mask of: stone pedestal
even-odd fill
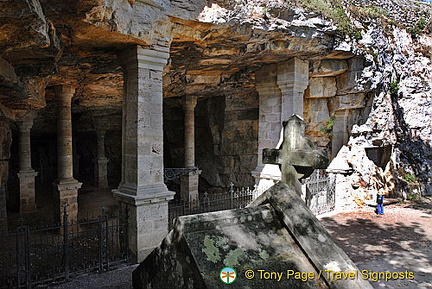
[[[63,180],[57,181],[53,184],[54,188],[54,216],[56,221],[63,222],[63,206],[67,205],[66,211],[68,215],[68,219],[70,224],[76,224],[78,219],[78,189],[80,189],[82,184],[73,178],[68,180]]]
[[[20,170],[18,175],[20,182],[20,213],[30,213],[36,211],[35,188],[35,178],[38,173],[33,170]]]
[[[107,172],[107,168],[109,160],[106,158],[99,158],[96,163],[95,167],[96,185],[99,188],[107,188],[108,186]]]
[[[155,49],[147,49],[137,46],[122,52],[119,57],[124,69],[124,87],[122,131],[122,180],[117,190],[113,190],[114,196],[120,201],[123,212],[127,207],[129,219],[129,247],[132,261],[137,263],[142,261],[153,248],[158,245],[168,231],[168,201],[174,198],[174,192],[169,192],[163,181],[163,133],[162,126],[163,116],[162,72],[169,56],[168,49],[164,47],[159,47]]]
[[[105,156],[105,131],[97,131],[97,156],[98,158],[95,164],[95,176],[96,186],[99,188],[104,188],[108,187],[107,165],[109,161]]]
[[[63,205],[67,205],[67,213],[69,217],[68,219],[70,223],[76,223],[78,214],[78,190],[82,184],[73,178],[73,164],[72,129],[71,101],[75,91],[73,87],[62,85],[64,86],[56,86],[54,89],[57,100],[57,180],[53,183],[54,187],[54,216],[56,220],[62,222],[63,220]]]
[[[181,195],[181,199],[186,200],[184,201],[189,201],[189,206],[192,208],[197,206],[199,201],[199,194],[198,190],[200,170],[196,170],[188,173],[180,177],[181,181],[181,185],[180,189]]]
[[[285,62],[263,66],[261,70],[256,73],[256,88],[259,94],[259,121],[258,144],[258,163],[252,175],[255,179],[258,186],[258,190],[262,191],[268,188],[277,182],[281,180],[281,173],[278,165],[264,164],[262,162],[262,152],[264,148],[279,148],[282,141],[281,135],[282,123],[294,114],[303,117],[303,94],[308,85],[309,77],[309,66],[308,62],[297,58],[293,58]]]
[[[33,117],[30,117],[25,120],[18,122],[18,127],[20,132],[19,143],[19,160],[20,170],[18,175],[20,182],[20,213],[30,213],[36,211],[35,190],[35,177],[37,176],[37,172],[34,171],[31,166],[31,137],[30,132],[33,125]]]

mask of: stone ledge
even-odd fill
[[[56,180],[53,184],[55,186],[56,186],[59,191],[76,190],[80,189],[82,185],[82,183],[73,178],[69,179]]]
[[[17,174],[20,179],[29,178],[33,178],[37,176],[38,174],[39,173],[33,170],[27,170],[23,171],[25,170],[18,172]]]
[[[164,202],[168,202],[174,198],[175,192],[168,191],[168,190],[164,184],[156,185],[136,188],[131,187],[133,186],[122,185],[117,189],[112,190],[114,196],[118,201],[137,206],[147,205],[152,204]]]
[[[154,69],[152,70],[162,71],[166,64],[169,57],[169,52],[163,50],[163,47],[158,47],[153,49],[145,48],[140,46],[136,46],[125,50],[120,54],[119,59],[122,64],[126,67],[126,70],[129,70],[139,68]]]

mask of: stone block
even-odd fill
[[[312,66],[313,66],[311,74],[311,77],[324,77],[340,75],[348,70],[348,64],[346,60],[345,60],[324,59],[319,61],[314,62]]]
[[[338,95],[335,102],[335,109],[355,109],[364,106],[365,93],[356,93],[354,94],[350,94]]]
[[[357,79],[361,79],[362,71],[349,71],[347,72],[337,76],[336,78],[337,86],[338,91],[337,94],[340,94],[355,93],[359,91],[355,89],[355,87]]]
[[[331,120],[330,119],[330,114],[328,108],[328,101],[325,99],[310,99],[306,102],[305,111],[305,119],[307,118],[308,119],[308,123],[309,129],[313,129],[317,131],[319,131],[319,127],[323,122]]]
[[[309,95],[306,95],[306,97],[315,98],[321,98],[332,97],[336,95],[337,90],[336,83],[336,79],[333,77],[322,77],[318,78],[311,78],[309,84]]]

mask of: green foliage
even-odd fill
[[[378,6],[374,5],[368,5],[370,6],[362,7],[355,7],[356,12],[362,15],[363,16],[370,18],[379,18],[383,16],[388,16],[388,12],[382,8]]]
[[[420,197],[419,194],[415,193],[410,193],[407,197],[408,200],[415,200],[419,198]]]
[[[426,28],[426,19],[424,17],[420,17],[419,22],[418,20],[417,27],[421,30],[422,30]]]
[[[407,30],[411,35],[413,38],[417,38],[418,34],[423,30],[426,28],[426,20],[424,17],[420,17],[420,18],[416,24],[412,27],[407,28]]]
[[[332,19],[335,23],[338,30],[343,33],[353,36],[357,39],[361,39],[361,34],[356,31],[351,21],[345,11],[345,9],[338,0],[298,0],[301,5],[307,9],[314,11],[321,14],[326,17]]]
[[[392,82],[390,85],[390,92],[392,96],[397,96],[399,88],[399,83],[397,80],[396,82]]]
[[[333,132],[334,122],[336,118],[333,115],[329,120],[325,122],[323,127],[320,129],[320,133],[327,136],[333,136]]]
[[[406,173],[403,177],[403,179],[409,183],[413,183],[416,182],[416,176],[412,174],[408,173]]]

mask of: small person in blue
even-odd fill
[[[377,215],[384,215],[384,205],[383,207],[384,199],[384,195],[383,197],[382,193],[378,193],[377,198]]]

